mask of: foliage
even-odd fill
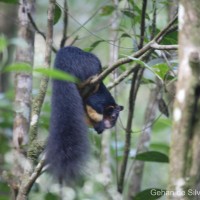
[[[62,12],[61,8],[57,5],[56,5],[54,19],[54,25],[60,20],[62,13]]]
[[[167,156],[164,154],[159,152],[153,151],[150,151],[142,153],[136,155],[135,159],[137,160],[146,161],[155,162],[168,163],[169,161],[168,156]]]
[[[19,0],[0,0],[0,2],[2,2],[10,4],[15,4],[19,3]]]
[[[134,198],[134,200],[145,200],[143,199],[153,200],[160,199],[158,198],[162,197],[166,190],[155,188],[149,188],[151,189],[147,189],[137,194]]]

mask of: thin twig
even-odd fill
[[[124,184],[124,179],[127,165],[128,157],[130,149],[131,140],[132,126],[132,121],[134,109],[134,104],[136,96],[135,87],[137,79],[138,71],[139,73],[139,68],[137,68],[137,69],[133,75],[131,85],[130,93],[129,98],[128,119],[126,129],[125,145],[124,150],[123,158],[121,166],[119,179],[118,186],[118,190],[121,194],[122,193]]]
[[[147,0],[143,0],[142,10],[142,14],[141,19],[143,20],[141,20],[140,37],[139,49],[141,49],[143,46],[145,31],[145,17],[147,4]]]
[[[137,64],[135,65],[122,73],[116,80],[115,79],[113,83],[107,86],[108,89],[110,90],[115,87],[119,84],[126,78],[131,74],[135,72],[135,70],[140,66]],[[147,59],[152,52],[152,50],[151,50],[147,52],[140,57],[141,62],[142,61]]]
[[[157,11],[156,0],[153,0],[153,16],[152,25],[151,40],[152,40],[155,35],[156,31],[156,21]]]
[[[148,148],[147,144],[149,144],[151,137],[151,130],[153,122],[155,119],[156,110],[157,102],[157,94],[159,93],[160,87],[157,86],[157,87],[151,90],[149,102],[147,106],[146,112],[145,115],[145,122],[143,130],[140,136],[139,141],[137,147],[137,153],[143,152]],[[129,187],[128,194],[128,199],[133,199],[135,195],[135,194],[139,192],[141,188],[142,178],[144,166],[144,162],[140,161],[135,161],[133,167],[132,175]],[[157,13],[156,0],[153,0],[153,11],[154,9],[152,24],[152,28],[151,39],[155,36],[156,26],[156,19]]]
[[[26,183],[26,184],[23,185],[24,189],[24,194],[28,194],[28,193],[30,190],[32,186],[35,182],[37,178],[41,175],[41,172],[44,166],[44,159],[42,159],[35,168],[35,169],[28,179]]]
[[[63,21],[63,35],[61,40],[60,47],[61,48],[65,46],[65,43],[67,39],[67,35],[68,21],[68,7],[67,0],[64,0],[64,10],[63,14],[64,12],[63,16],[64,14]]]
[[[36,31],[37,33],[41,35],[44,39],[45,40],[46,40],[46,36],[45,33],[40,30],[39,29],[37,25],[32,17],[31,13],[28,13],[28,17],[33,27]],[[56,47],[53,46],[53,42],[52,45],[52,50],[55,54],[57,51]]]
[[[137,71],[137,67],[135,65],[132,67],[128,70],[127,70],[120,75],[119,75],[117,79],[114,80],[111,84],[106,87],[110,90],[115,87],[120,83],[131,74],[135,72],[136,69]]]
[[[78,40],[78,36],[77,36],[71,40],[68,44],[70,46],[71,46]]]
[[[28,17],[33,27],[37,33],[41,35],[44,39],[45,40],[46,40],[46,36],[44,32],[40,31],[32,17],[31,13],[28,13]]]
[[[30,138],[30,142],[32,142],[37,139],[37,133],[39,120],[40,116],[41,108],[43,104],[47,89],[48,85],[49,78],[47,76],[43,76],[40,83],[39,93],[38,94],[35,98],[32,105],[32,113],[30,131],[30,135],[29,133]],[[44,67],[46,68],[50,68],[51,62],[51,51],[53,35],[53,24],[54,16],[55,4],[55,0],[50,0],[49,4],[48,13],[47,31],[46,36],[46,43],[45,60]],[[29,153],[31,150],[32,149],[29,149]]]
[[[121,194],[122,193],[124,188],[124,179],[128,162],[128,158],[130,150],[131,144],[131,143],[132,123],[134,114],[135,103],[138,90],[140,85],[140,81],[142,77],[144,69],[145,68],[141,68],[138,66],[135,71],[132,77],[131,87],[130,92],[129,98],[129,102],[128,117],[126,129],[125,144],[123,158],[121,166],[120,175],[119,174],[118,190]],[[141,23],[141,33],[140,37],[145,37],[144,36],[145,24],[145,18],[146,10],[147,0],[143,0],[142,14]],[[140,43],[139,48],[142,48],[144,40],[141,38],[140,39]]]

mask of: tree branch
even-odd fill
[[[155,42],[160,43],[165,35],[167,34],[171,27],[175,22],[177,20],[177,16],[175,16],[174,19],[169,22],[165,28],[161,31],[148,43],[142,48],[136,52],[131,55],[131,57],[138,58],[151,49],[151,45],[155,43]],[[114,70],[120,66],[120,65],[132,62],[133,60],[129,58],[121,58],[114,63],[105,70],[97,77],[91,80],[90,84],[96,84],[102,80],[109,74]]]
[[[160,88],[158,85],[150,91],[150,95],[148,104],[146,110],[144,127],[140,136],[139,141],[137,145],[137,152],[135,153],[139,153],[143,152],[147,150],[150,142],[151,136],[151,130],[153,123],[155,119],[157,103],[158,99],[158,93],[160,92]],[[130,181],[128,192],[128,199],[133,199],[136,194],[141,190],[142,179],[144,167],[144,162],[140,161],[134,160],[133,163],[132,175]],[[153,11],[154,9],[152,24],[152,29],[151,38],[155,37],[156,25],[156,21],[157,11],[156,0],[153,0]],[[151,55],[149,54],[150,55],[145,58],[147,58]],[[151,51],[153,50],[149,51],[150,52],[153,52]]]
[[[64,0],[64,9],[63,16],[64,14],[63,21],[63,35],[61,40],[60,47],[61,48],[65,46],[65,43],[67,39],[67,35],[68,21],[68,7],[67,0]]]
[[[29,175],[28,180],[24,183],[23,188],[23,195],[26,196],[27,196],[27,195],[29,192],[31,188],[35,182],[38,177],[39,177],[44,166],[44,161],[46,160],[42,159],[35,168],[35,169],[31,175]]]
[[[28,17],[33,27],[36,31],[37,33],[41,35],[44,39],[45,40],[46,40],[46,36],[44,32],[40,31],[35,22],[33,18],[32,17],[31,13],[28,13]],[[55,54],[57,51],[57,49],[53,46],[53,42],[52,45],[52,50]]]
[[[150,46],[152,49],[165,50],[177,50],[178,49],[178,45],[159,45],[159,44],[155,42],[150,45]]]
[[[143,46],[144,41],[145,29],[145,17],[147,4],[147,0],[143,0],[142,10],[142,14],[141,19],[143,20],[141,20],[140,37],[139,49],[141,49]]]
[[[82,84],[84,84],[84,88],[82,89],[83,97],[88,96],[97,84],[101,81],[113,71],[121,65],[124,64],[128,63],[133,62],[133,60],[127,57],[128,58],[122,58],[118,60],[113,64],[110,66],[100,74],[91,79]],[[141,49],[136,52],[129,57],[133,57],[142,59],[146,59],[153,49],[151,46],[152,44],[156,43],[160,43],[165,35],[172,31],[176,30],[177,28],[177,26],[172,26],[175,22],[177,20],[177,16],[175,16],[167,25],[164,29],[159,32],[154,38]],[[130,75],[132,71],[134,71],[135,66],[127,70],[117,78],[114,82],[114,83],[109,86],[109,89],[113,88],[115,86],[125,79],[128,75]]]
[[[118,190],[121,194],[123,192],[124,184],[124,179],[127,165],[130,148],[131,140],[132,126],[132,122],[134,110],[135,104],[136,95],[139,87],[139,84],[137,83],[138,79],[137,77],[140,77],[142,73],[142,72],[138,67],[137,69],[133,75],[131,85],[130,93],[129,98],[128,119],[126,127],[125,145],[124,150],[123,158],[121,167],[120,172],[119,180],[118,185]]]
[[[35,98],[33,102],[32,111],[31,123],[30,130],[30,142],[33,142],[37,137],[37,131],[38,127],[39,117],[43,103],[45,97],[49,79],[47,76],[43,76],[40,83],[39,93],[38,94]],[[44,65],[45,68],[50,68],[51,62],[51,49],[53,37],[53,24],[54,16],[55,4],[55,0],[50,0],[49,4],[48,13],[47,31],[46,36],[47,34],[46,41],[45,62]]]
[[[124,179],[128,162],[128,159],[130,150],[131,142],[132,125],[133,115],[134,117],[135,102],[136,98],[140,83],[141,78],[143,74],[144,68],[140,68],[139,64],[138,66],[134,73],[132,77],[131,87],[130,90],[129,101],[128,118],[126,128],[125,145],[124,149],[124,153],[121,167],[120,172],[119,180],[118,185],[118,190],[121,194],[123,192],[124,184]],[[145,18],[146,10],[147,0],[143,0],[142,14],[141,23],[141,28],[140,43],[139,48],[142,48],[143,46],[144,38],[143,40],[144,35],[145,25]]]
[[[131,74],[135,72],[139,66],[140,65],[136,64],[134,66],[129,69],[125,71],[120,75],[119,76],[118,78],[114,80],[114,82],[108,85],[107,88],[110,90],[114,87],[121,83],[121,82]],[[142,61],[147,59],[150,55],[152,52],[152,50],[148,51],[140,57],[140,61],[141,59]]]
[[[135,65],[128,70],[127,70],[120,75],[119,75],[117,79],[115,79],[112,83],[107,86],[108,89],[110,90],[116,86],[120,83],[131,74],[135,72],[136,71],[138,67],[137,68],[138,65],[137,64]]]
[[[33,18],[32,17],[31,13],[28,13],[28,17],[33,27],[37,33],[41,35],[44,39],[45,40],[46,40],[46,36],[44,32],[40,31],[35,22]]]

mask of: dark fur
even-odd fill
[[[119,114],[120,111],[123,110],[123,106],[118,106],[115,101],[114,99],[106,87],[103,83],[100,83],[99,88],[97,92],[93,94],[87,99],[86,104],[92,107],[98,113],[103,115],[103,120],[97,123],[94,123],[93,126],[96,131],[100,134],[101,133],[107,128],[105,125],[105,120],[109,120],[111,126],[110,128],[114,126],[118,118]],[[113,108],[112,111],[107,112],[107,108],[110,106],[114,107]]]
[[[83,169],[89,153],[89,143],[87,133],[87,128],[84,117],[84,107],[83,102],[76,85],[73,83],[57,80],[53,80],[52,97],[52,109],[50,125],[50,133],[47,144],[46,151],[46,162],[49,166],[49,171],[60,180],[66,180],[67,182],[79,176]],[[90,77],[100,73],[101,69],[101,64],[98,58],[94,55],[90,53],[87,53],[75,47],[66,47],[58,51],[55,62],[55,68],[62,70],[71,74],[83,81],[87,80]],[[101,83],[98,91],[87,99],[86,103],[92,106],[98,112],[103,114],[104,108],[108,105],[116,105],[115,101],[103,83]]]

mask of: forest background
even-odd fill
[[[190,199],[189,189],[196,191],[199,185],[199,134],[200,122],[198,114],[199,108],[199,66],[200,61],[199,50],[199,41],[200,7],[197,0],[188,1],[164,0],[112,0],[100,1],[82,0],[36,1],[0,0],[0,54],[1,58],[0,91],[0,175],[0,200],[15,199],[46,199],[50,200],[59,199],[142,199]],[[98,80],[103,80],[112,93],[118,103],[126,108],[121,114],[116,127],[98,136],[91,128],[89,132],[92,152],[85,176],[77,183],[76,187],[59,186],[45,171],[43,153],[49,127],[51,92],[51,79],[55,78],[69,81],[70,77],[52,69],[56,52],[60,48],[69,45],[73,45],[97,55],[101,61],[104,71],[97,77],[92,79],[91,84],[97,84]],[[166,191],[174,191],[174,195],[166,195]],[[192,193],[192,197],[197,198],[196,194]],[[27,167],[27,163],[31,163],[31,167]]]

